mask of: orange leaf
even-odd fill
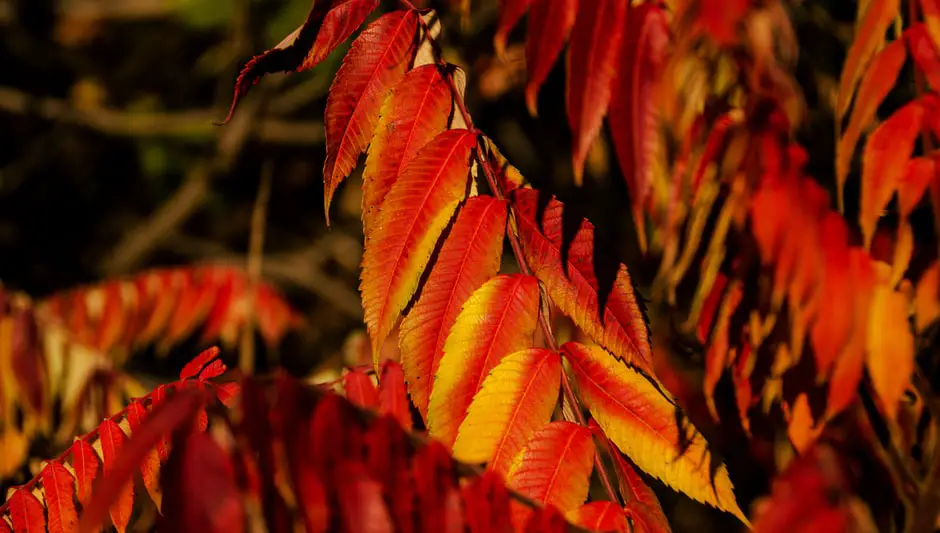
[[[626,533],[631,531],[624,511],[615,503],[608,501],[595,501],[583,505],[567,514],[566,518],[572,523],[588,530],[609,532]]]
[[[940,49],[940,0],[920,0],[920,4],[924,19],[927,33],[936,49]]]
[[[45,505],[48,511],[48,526],[50,533],[71,532],[75,530],[78,519],[74,503],[74,485],[75,479],[61,463],[52,460],[40,473],[45,501]]]
[[[640,468],[675,489],[700,502],[704,502],[733,514],[747,524],[747,520],[736,503],[730,478],[724,465],[717,466],[712,477],[711,455],[704,440],[688,422],[681,425],[677,422],[680,412],[650,381],[597,346],[590,347],[570,342],[562,346],[562,352],[570,362],[582,399],[607,436]]]
[[[924,74],[931,89],[935,91],[940,90],[940,53],[937,48],[931,40],[924,23],[918,23],[911,26],[904,31],[904,37],[907,41],[910,53],[919,69]]]
[[[401,323],[399,342],[402,354],[402,362],[412,400],[425,419],[434,376],[437,370],[446,339],[462,306],[469,296],[499,270],[507,213],[506,202],[489,196],[482,195],[471,197],[460,210],[427,280],[415,305]]]
[[[500,0],[498,12],[497,26],[494,35],[493,43],[497,56],[501,57],[505,56],[507,38],[509,34],[528,9],[533,0]]]
[[[406,390],[403,369],[399,363],[392,361],[385,361],[382,367],[379,394],[380,413],[391,415],[406,430],[412,430],[412,418]]]
[[[394,88],[384,102],[376,128],[374,139],[369,148],[362,177],[363,184],[362,215],[364,234],[370,237],[381,206],[387,194],[405,166],[421,148],[446,129],[453,105],[453,95],[437,64],[427,64],[408,72]]]
[[[526,49],[526,60],[528,79],[525,90],[525,96],[528,110],[534,117],[537,113],[537,100],[539,89],[546,79],[563,47],[574,24],[578,8],[578,0],[538,0],[532,6],[528,18]]]
[[[353,404],[366,409],[377,409],[379,405],[378,391],[370,376],[365,373],[361,368],[348,369],[344,376],[344,387],[346,396]]]
[[[918,100],[905,105],[880,125],[869,138],[864,150],[861,201],[859,220],[864,236],[866,248],[870,246],[881,212],[893,196],[905,174],[906,166],[914,147],[915,142],[921,130],[925,112],[923,101]]]
[[[580,0],[576,18],[572,30],[566,65],[566,107],[569,124],[573,133],[572,157],[575,181],[578,185],[582,182],[583,168],[588,151],[598,134],[610,101],[613,78],[617,69],[627,10],[627,2],[622,0]]]
[[[564,421],[556,421],[545,426],[532,436],[521,453],[516,456],[508,474],[507,486],[545,506],[554,506],[563,514],[577,509],[587,498],[595,451],[590,430],[586,427]],[[531,511],[513,503],[513,521],[517,524],[523,524]]]
[[[884,42],[886,30],[898,13],[900,0],[869,0],[867,8],[856,29],[856,35],[850,47],[841,73],[837,105],[836,109],[837,119],[841,120],[848,108],[858,82],[868,62]]]
[[[916,157],[911,159],[908,163],[905,174],[898,187],[898,212],[903,217],[907,217],[912,213],[922,198],[929,185],[937,175],[937,167],[935,158]]]
[[[411,160],[393,186],[386,199],[386,207],[380,213],[375,232],[365,247],[360,287],[368,332],[371,336],[373,360],[377,363],[382,346],[399,315],[416,290],[421,276],[440,236],[467,190],[470,158],[476,144],[476,134],[464,129],[455,129],[440,134]]]
[[[378,5],[378,0],[333,0],[331,1],[314,1],[310,11],[303,25],[291,33],[276,46],[251,59],[241,71],[236,82],[235,92],[226,122],[232,118],[237,103],[260,78],[269,73],[289,71],[298,72],[312,68],[328,56],[335,48],[349,37]]]
[[[85,441],[81,439],[77,439],[71,447],[72,463],[75,473],[77,485],[77,493],[79,501],[83,506],[86,505],[91,495],[92,486],[100,468],[100,460],[92,447]]]
[[[402,10],[385,14],[373,23],[354,40],[335,77],[328,96],[325,114],[326,146],[326,159],[324,165],[324,207],[327,221],[329,225],[329,209],[333,194],[338,186],[355,166],[360,153],[365,150],[371,140],[377,124],[379,112],[387,94],[404,76],[414,43],[418,17],[415,11]]]
[[[653,376],[652,359],[648,326],[626,267],[621,264],[616,267],[616,275],[608,269],[602,271],[595,262],[594,226],[586,220],[582,220],[572,238],[568,238],[570,225],[562,203],[553,197],[546,202],[535,189],[519,189],[513,192],[511,200],[516,211],[520,237],[525,257],[534,274],[546,287],[553,302],[594,340],[628,363]]]
[[[865,73],[858,88],[858,95],[855,101],[848,126],[837,144],[836,173],[838,191],[843,189],[853,155],[860,137],[875,117],[877,110],[889,92],[894,88],[901,69],[906,59],[905,41],[900,39],[894,41],[877,54]]]
[[[104,464],[105,476],[112,470],[121,451],[128,439],[119,425],[111,419],[106,419],[99,427],[98,432],[102,450],[102,459]],[[133,506],[134,488],[132,483],[127,483],[122,490],[116,501],[110,506],[110,515],[112,522],[119,533],[123,533],[128,525]]]
[[[447,339],[429,402],[428,413],[428,429],[431,436],[441,441],[449,448],[453,447],[460,426],[474,397],[481,388],[486,377],[505,356],[531,346],[538,318],[539,306],[538,282],[534,277],[521,275],[500,275],[491,279],[473,293],[464,305]]]
[[[557,401],[562,369],[559,354],[543,348],[532,348],[507,355],[486,377],[480,390],[475,396],[459,429],[453,450],[454,457],[464,462],[475,463],[489,462],[488,467],[502,476],[506,475],[514,457],[524,446],[533,433],[549,422]]]
[[[642,221],[643,207],[649,195],[653,176],[653,159],[659,138],[657,128],[657,108],[653,93],[662,71],[665,59],[665,48],[669,41],[668,24],[664,10],[650,1],[632,8],[629,12],[627,25],[621,49],[621,56],[613,86],[609,120],[612,138],[620,166],[628,187],[635,220],[639,225]]]
[[[47,526],[44,512],[43,505],[39,500],[30,490],[15,490],[9,500],[9,510],[14,533],[29,533],[45,531]]]
[[[871,299],[867,343],[867,365],[874,389],[880,400],[886,416],[893,422],[896,418],[901,399],[914,371],[914,339],[909,322],[909,302],[905,294],[892,288],[886,279],[881,279],[875,286]]]
[[[917,284],[914,303],[916,331],[920,334],[929,326],[940,318],[940,263],[935,261],[922,275]]]

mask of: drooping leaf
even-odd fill
[[[712,475],[711,455],[704,439],[688,422],[680,426],[677,408],[653,384],[641,375],[616,359],[600,347],[588,347],[577,343],[569,342],[562,346],[562,352],[570,362],[583,400],[605,433],[638,467],[675,489],[698,501],[704,502],[733,514],[747,524],[747,520],[736,503],[732,484],[725,465],[718,466]]]
[[[491,279],[473,293],[463,306],[446,341],[430,397],[428,411],[428,428],[430,435],[451,448],[456,440],[459,428],[474,397],[483,385],[484,380],[506,355],[531,347],[539,313],[539,299],[538,282],[534,277],[521,275],[500,275]]]
[[[503,478],[491,470],[487,470],[481,477],[467,484],[462,487],[462,494],[469,533],[512,533],[513,527],[510,518],[510,509],[507,489],[504,484]]]
[[[837,147],[836,167],[837,187],[842,191],[849,171],[849,166],[859,139],[865,129],[873,120],[877,110],[889,92],[893,89],[906,58],[905,41],[900,39],[894,41],[877,54],[861,79],[848,126],[839,140]]]
[[[525,89],[525,96],[528,110],[534,117],[537,113],[537,100],[539,89],[546,79],[563,47],[574,24],[578,8],[578,0],[538,0],[532,6],[528,18],[526,49],[526,61],[528,78]]]
[[[372,342],[372,353],[375,362],[387,336],[403,309],[414,293],[439,237],[450,220],[458,204],[467,192],[470,158],[476,144],[476,134],[464,129],[455,129],[440,134],[411,160],[393,186],[386,199],[386,208],[380,212],[377,228],[364,250],[360,290],[362,294],[366,325]]]
[[[900,0],[871,0],[857,28],[856,34],[849,49],[843,69],[841,73],[836,111],[838,121],[843,117],[854,94],[856,86],[872,56],[876,53],[884,42],[886,30],[898,13]]]
[[[905,390],[908,386],[914,369],[914,339],[909,323],[909,300],[904,293],[894,290],[883,271],[874,287],[871,298],[867,344],[867,366],[872,379],[872,383],[889,420],[895,420]]]
[[[648,326],[626,267],[621,264],[616,267],[616,273],[599,270],[601,265],[595,262],[594,226],[586,220],[580,221],[575,232],[569,233],[569,218],[565,217],[563,204],[553,197],[544,205],[538,191],[531,189],[517,189],[510,197],[516,212],[520,238],[526,259],[535,276],[545,285],[554,303],[594,340],[625,361],[652,376],[653,368]]]
[[[620,480],[621,493],[626,503],[624,510],[633,525],[635,533],[671,533],[670,525],[663,511],[659,500],[653,491],[645,482],[619,451],[614,451],[613,456],[615,469]]]
[[[357,158],[365,150],[372,138],[379,118],[379,112],[388,92],[403,78],[413,51],[418,18],[417,12],[401,10],[385,14],[373,23],[354,40],[331,86],[324,115],[326,135],[326,159],[324,165],[324,209],[329,224],[329,207],[335,190],[356,165]]]
[[[353,404],[366,409],[377,409],[379,405],[378,391],[370,376],[360,368],[354,368],[348,370],[343,377],[344,387],[346,398],[350,400]]]
[[[45,501],[45,506],[48,512],[48,532],[53,533],[70,533],[74,531],[77,525],[78,518],[74,503],[75,479],[62,463],[53,461],[47,464],[40,473]]]
[[[421,148],[446,129],[453,105],[453,96],[440,68],[433,63],[410,70],[391,91],[383,104],[373,140],[369,148],[362,177],[363,184],[362,213],[364,234],[369,238],[385,197],[405,166]]]
[[[552,506],[562,513],[570,512],[578,508],[587,498],[595,451],[590,430],[586,427],[564,421],[556,421],[545,426],[531,437],[523,450],[514,460],[507,478],[507,486],[545,506]],[[513,520],[517,526],[525,522],[531,511],[514,505]]]
[[[427,420],[427,408],[433,382],[447,337],[462,306],[472,293],[499,271],[507,213],[507,202],[483,195],[471,197],[461,209],[414,307],[402,321],[399,342],[402,354],[402,362],[412,400]]]
[[[127,438],[120,426],[113,419],[106,419],[99,427],[98,433],[101,445],[105,476],[114,466],[122,449],[127,442]],[[119,533],[123,533],[128,526],[133,506],[134,488],[132,483],[128,483],[121,491],[119,496],[111,506],[109,513],[113,524]]]
[[[14,533],[27,533],[40,532],[46,530],[47,525],[43,505],[35,495],[29,490],[17,490],[10,496],[9,505],[11,519]]]
[[[482,388],[474,397],[468,409],[466,417],[460,426],[453,450],[454,457],[464,462],[477,463],[488,462],[488,468],[503,476],[507,474],[514,457],[524,446],[533,433],[549,422],[557,401],[562,369],[559,354],[543,348],[532,348],[508,355],[485,378]]]
[[[668,23],[664,9],[651,2],[646,2],[629,10],[620,55],[620,59],[613,85],[609,119],[612,137],[618,160],[628,187],[636,224],[642,224],[643,218],[642,210],[650,193],[655,145],[658,141],[657,120],[658,111],[654,97],[654,91],[664,66],[665,48],[669,40]],[[638,234],[644,235],[642,228],[638,228]]]
[[[917,23],[907,28],[903,35],[907,42],[908,47],[917,67],[925,76],[930,88],[936,91],[940,90],[940,53],[928,34],[925,23]]]
[[[921,334],[928,326],[940,319],[940,263],[934,262],[922,275],[916,286],[914,305],[914,312],[916,331]]]
[[[497,25],[493,41],[497,56],[501,57],[505,56],[507,38],[509,34],[528,9],[533,0],[501,0],[499,4]]]
[[[73,444],[71,448],[72,463],[75,473],[77,488],[77,494],[79,501],[82,505],[86,505],[91,495],[91,489],[100,469],[100,460],[92,447],[84,439],[77,439]]]
[[[390,415],[401,424],[404,429],[411,430],[413,423],[407,394],[403,368],[398,362],[390,361],[385,361],[382,366],[379,390],[379,405],[381,413]]]
[[[146,459],[141,463],[140,468],[145,487],[153,500],[159,508],[162,501],[162,494],[160,491],[159,478],[160,462],[159,453],[156,446],[146,453]],[[127,419],[133,436],[137,434],[149,415],[149,413],[140,401],[134,401],[128,406],[127,413]],[[162,436],[158,440],[165,440]]]
[[[624,510],[614,503],[609,501],[596,501],[585,504],[568,513],[566,517],[571,523],[592,531],[601,531],[619,533],[626,533],[631,531]]]
[[[906,167],[921,129],[925,113],[923,101],[919,100],[905,105],[886,120],[871,134],[864,148],[863,161],[861,202],[859,220],[864,237],[866,247],[870,246],[882,209],[887,205],[905,174]]]
[[[348,460],[343,460],[339,465],[338,470],[339,474],[338,478],[344,480],[337,486],[340,505],[339,511],[346,526],[346,531],[361,531],[371,533],[392,533],[394,530],[389,512],[382,496],[381,486],[370,477],[369,473],[361,463]]]
[[[568,119],[573,135],[572,157],[575,182],[581,184],[583,177],[583,169],[589,148],[596,138],[609,105],[613,80],[617,69],[626,18],[627,2],[622,0],[579,0],[577,15],[572,29],[566,65],[566,107]]]
[[[920,0],[920,4],[927,32],[935,48],[940,49],[940,0]]]
[[[265,75],[276,72],[298,72],[312,68],[328,56],[335,48],[349,37],[378,5],[378,0],[339,0],[325,1],[315,0],[303,25],[290,34],[276,46],[251,59],[240,72],[235,88],[235,92],[226,122],[230,120],[240,99],[244,97],[252,86]]]

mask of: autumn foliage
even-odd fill
[[[934,145],[940,140],[940,2],[863,1],[833,104],[837,135],[833,176],[809,176],[809,154],[795,141],[807,111],[793,71],[799,48],[785,2],[740,0],[615,1],[503,0],[493,44],[504,55],[511,30],[527,15],[525,100],[534,116],[541,88],[558,57],[565,52],[565,111],[571,129],[573,180],[581,185],[588,152],[606,123],[628,189],[637,243],[655,275],[644,298],[632,270],[600,249],[594,226],[553,195],[533,188],[474,124],[463,98],[464,72],[443,58],[439,13],[410,3],[384,12],[374,0],[315,1],[306,22],[279,45],[249,61],[239,77],[229,118],[252,85],[268,73],[311,69],[357,31],[330,88],[325,113],[324,207],[328,222],[335,194],[365,154],[362,184],[363,252],[360,290],[373,365],[347,369],[339,383],[310,385],[281,373],[217,381],[226,368],[210,349],[184,368],[177,383],[162,386],[101,423],[10,495],[0,514],[0,531],[93,531],[106,520],[123,532],[136,511],[133,479],[139,475],[167,531],[567,531],[571,526],[600,531],[672,531],[658,496],[671,490],[736,518],[738,526],[763,531],[931,531],[940,512],[936,335],[940,306],[940,266],[927,245],[915,239],[911,213],[928,208],[940,223],[940,182]],[[41,312],[58,318],[76,343],[110,353],[154,340],[171,344],[202,324],[203,339],[231,339],[247,318],[232,301],[245,297],[245,282],[227,270],[165,271],[50,299]],[[0,330],[0,363],[12,365],[25,394],[7,402],[39,414],[49,403],[35,384],[47,379],[37,347],[11,359],[9,345],[24,351],[20,310]],[[296,321],[270,288],[254,287],[255,320],[263,337],[272,344]],[[917,89],[913,99],[875,121],[911,57]],[[692,384],[676,369],[680,343],[702,356],[702,373]],[[734,488],[745,463],[771,479],[760,496]],[[552,327],[564,315],[579,335],[561,340]],[[380,358],[385,343],[398,343],[401,361]],[[858,201],[844,196],[848,180],[860,180]],[[898,214],[893,228],[881,216],[890,205]],[[516,265],[506,268],[502,252],[507,241]]]

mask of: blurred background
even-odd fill
[[[38,300],[66,289],[162,267],[212,263],[248,267],[250,240],[255,239],[262,278],[280,291],[304,322],[276,344],[257,343],[255,366],[260,372],[279,365],[298,375],[337,373],[342,366],[369,361],[357,284],[362,248],[359,189],[361,165],[339,189],[328,229],[323,215],[323,112],[330,84],[348,45],[344,45],[313,70],[288,76],[272,74],[255,87],[230,124],[219,128],[211,123],[226,116],[238,70],[254,55],[278,43],[305,19],[311,0],[0,0],[0,283]],[[629,212],[626,188],[606,134],[590,149],[584,187],[574,188],[570,160],[570,136],[564,112],[564,60],[559,60],[540,94],[538,119],[528,116],[521,91],[525,81],[524,22],[513,34],[505,63],[495,58],[492,43],[498,1],[474,0],[466,17],[459,12],[459,1],[442,5],[446,58],[468,71],[467,103],[477,126],[493,138],[509,161],[536,187],[551,192],[595,223],[600,247],[628,265],[641,290],[655,272],[640,260]],[[788,3],[802,47],[797,72],[810,112],[799,138],[810,153],[809,172],[832,190],[834,132],[832,106],[845,50],[853,31],[857,3],[838,0]],[[124,367],[146,385],[172,379],[186,361],[207,345],[194,335],[165,353],[149,348],[134,352]],[[701,532],[707,523],[716,531],[733,523],[683,499],[665,494],[663,504],[678,531],[685,524]],[[910,94],[900,94],[884,106],[895,109]],[[848,200],[859,197],[855,179],[845,193]],[[234,363],[234,350],[222,354]],[[849,203],[850,220],[858,206]]]

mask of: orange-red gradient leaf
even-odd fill
[[[711,454],[704,439],[690,423],[678,424],[680,412],[649,380],[616,359],[600,347],[569,342],[562,346],[562,351],[571,364],[582,399],[608,437],[640,468],[673,488],[700,502],[704,502],[733,514],[747,524],[746,518],[736,503],[732,484],[724,464],[716,467],[712,478]]]
[[[887,95],[894,87],[901,69],[906,59],[905,40],[899,39],[890,44],[877,55],[861,80],[857,96],[848,125],[837,145],[836,173],[838,189],[843,189],[857,144],[864,130],[873,120],[879,107]]]
[[[553,302],[589,336],[618,357],[648,374],[653,375],[652,354],[647,323],[626,267],[621,264],[605,268],[595,262],[594,226],[587,220],[573,221],[577,226],[577,232],[569,232],[571,219],[564,212],[564,205],[554,198],[547,199],[534,189],[517,189],[512,195],[511,200],[516,211],[520,237],[525,257],[534,274],[546,287]]]
[[[140,468],[144,485],[154,502],[159,506],[162,500],[159,482],[160,461],[158,449],[155,446],[146,453],[146,459],[141,463]],[[128,406],[127,413],[127,418],[132,434],[137,436],[138,431],[147,420],[149,413],[140,401],[134,401]],[[159,441],[165,441],[165,437],[161,436]]]
[[[239,101],[249,90],[256,83],[266,74],[286,71],[299,72],[313,67],[329,55],[335,48],[349,37],[378,5],[378,0],[339,0],[325,1],[315,0],[303,25],[285,38],[278,45],[251,59],[241,71],[237,80],[233,99],[226,122],[230,120]]]
[[[462,306],[472,293],[498,272],[502,253],[507,214],[507,203],[487,195],[471,197],[460,210],[415,305],[401,323],[399,343],[402,355],[402,363],[412,400],[425,419],[433,382],[447,337]]]
[[[867,9],[861,19],[844,64],[840,79],[837,107],[837,120],[841,120],[848,108],[858,82],[869,61],[884,41],[887,28],[898,14],[900,0],[869,0]]]
[[[505,55],[506,44],[508,36],[519,20],[525,14],[533,0],[501,0],[499,4],[497,24],[493,42],[497,55],[501,57]]]
[[[392,90],[383,104],[373,140],[370,146],[363,173],[362,215],[364,234],[370,236],[381,206],[387,194],[405,166],[421,148],[446,129],[452,106],[453,97],[438,65],[428,64],[409,71]]]
[[[909,321],[909,300],[903,292],[894,290],[885,279],[875,285],[871,300],[867,344],[867,366],[875,391],[880,399],[888,419],[892,421],[896,419],[901,399],[910,383],[910,379],[914,369],[914,338]]]
[[[539,89],[548,76],[569,35],[578,11],[578,0],[538,0],[532,6],[528,18],[526,49],[526,61],[528,76],[525,93],[528,110],[534,117],[537,113],[537,101]]]
[[[473,293],[464,305],[446,341],[429,402],[428,415],[428,428],[431,436],[443,442],[449,449],[454,445],[460,425],[463,421],[474,397],[481,388],[486,377],[505,356],[532,346],[539,310],[539,293],[537,280],[533,276],[515,275],[500,275],[491,279]]]
[[[412,430],[412,419],[402,366],[398,362],[386,361],[382,365],[379,392],[380,413],[391,415],[406,430]]]
[[[355,166],[358,157],[371,141],[379,116],[379,112],[387,94],[404,76],[414,43],[418,17],[415,11],[397,11],[384,15],[373,23],[354,40],[331,86],[324,115],[326,136],[326,159],[324,165],[324,205],[328,223],[331,199],[337,187]]]
[[[580,0],[570,40],[566,67],[566,108],[569,122],[573,135],[572,157],[575,182],[581,184],[584,164],[588,151],[598,134],[610,101],[613,78],[617,69],[628,3],[624,0]]]
[[[99,427],[99,437],[101,445],[104,467],[106,472],[112,468],[127,440],[126,436],[118,424],[111,419],[106,419]],[[124,532],[128,525],[133,507],[134,489],[133,484],[129,482],[123,489],[117,499],[110,507],[110,516],[113,524],[120,533]]]
[[[386,337],[415,291],[436,244],[458,205],[467,192],[470,158],[476,144],[476,134],[464,129],[456,129],[442,133],[420,151],[408,164],[386,198],[385,208],[381,210],[375,231],[365,247],[360,285],[367,328],[371,338],[373,357],[376,361]]]
[[[901,108],[885,121],[871,134],[864,148],[863,159],[861,202],[859,220],[864,237],[866,247],[870,246],[879,219],[884,208],[888,203],[905,175],[907,163],[911,156],[916,141],[920,133],[925,111],[922,101],[914,101]]]
[[[46,507],[48,511],[48,529],[50,533],[61,533],[72,532],[77,525],[78,519],[74,501],[75,480],[69,471],[60,462],[50,461],[40,474],[42,483]]]
[[[634,525],[634,530],[638,532],[657,533],[669,533],[671,529],[663,511],[659,500],[655,493],[646,483],[620,451],[613,450],[612,455],[614,466],[620,481],[621,494],[626,502],[625,509]]]
[[[545,426],[533,435],[522,452],[514,460],[508,475],[507,486],[546,506],[555,506],[562,514],[577,509],[587,498],[595,451],[590,428],[564,421],[556,421]],[[514,515],[528,515],[527,511],[520,513],[517,506]]]
[[[643,206],[649,194],[652,178],[654,151],[659,138],[656,128],[658,113],[654,96],[654,90],[661,74],[664,63],[665,48],[669,41],[668,26],[665,11],[653,2],[646,2],[630,9],[621,49],[621,55],[613,87],[609,119],[612,137],[618,160],[629,190],[635,220],[641,221]]]
[[[100,462],[99,458],[92,447],[85,440],[79,439],[73,443],[71,448],[72,464],[75,471],[75,475],[79,502],[83,505],[87,504],[89,499],[94,481],[98,474],[100,467]]]
[[[608,501],[595,501],[583,505],[567,514],[566,518],[573,524],[591,531],[600,531],[622,533],[631,532],[625,512],[616,503]]]
[[[524,446],[533,433],[549,422],[558,398],[562,368],[560,356],[555,352],[542,348],[532,348],[508,355],[491,371],[484,381],[482,388],[475,396],[459,429],[453,452],[455,458],[464,462],[479,463],[488,462],[488,468],[503,476],[507,474],[514,457]]]
[[[31,491],[22,489],[14,491],[9,501],[9,510],[14,533],[29,533],[46,531],[46,522],[43,505],[39,500]]]

